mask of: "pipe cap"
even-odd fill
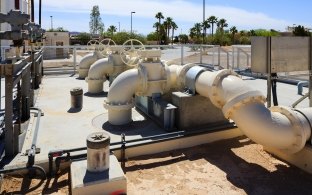
[[[87,148],[92,149],[102,149],[110,145],[110,137],[107,133],[103,132],[95,132],[88,135],[86,142],[87,140]]]

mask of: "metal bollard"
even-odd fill
[[[71,108],[82,108],[83,100],[83,89],[79,87],[75,87],[77,88],[74,88],[70,90],[71,98]]]
[[[109,150],[110,142],[110,136],[107,134],[103,132],[97,132],[90,134],[87,138],[87,170],[90,172],[100,172],[105,171],[109,169],[109,164],[110,148]]]

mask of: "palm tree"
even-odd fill
[[[160,27],[161,24],[159,22],[155,22],[157,23],[154,23],[153,28],[156,28],[156,32],[159,33]]]
[[[195,28],[195,32],[198,39],[199,38],[201,33],[202,27],[203,26],[199,23],[195,23],[194,28]]]
[[[171,17],[167,17],[164,23],[166,22],[167,31],[166,29],[168,40],[169,38],[170,30],[172,27],[173,19]]]
[[[212,31],[212,37],[214,33],[214,23],[215,25],[218,21],[218,18],[214,16],[211,16],[207,19],[211,25]]]
[[[155,16],[155,18],[159,20],[158,22],[159,24],[159,28],[161,24],[161,19],[164,19],[164,17],[162,13],[163,12],[158,12]],[[160,44],[160,34],[158,34],[158,42],[159,40],[158,44]],[[160,32],[160,29],[159,30]]]
[[[230,32],[232,36],[232,41],[234,45],[234,43],[235,35],[238,31],[236,27],[237,26],[233,26],[230,28]]]
[[[202,25],[204,32],[204,37],[206,37],[207,33],[207,29],[209,29],[211,27],[209,22],[210,21],[206,20],[202,23]]]
[[[117,29],[115,26],[111,25],[112,26],[108,26],[110,27],[106,30],[109,32],[113,35],[115,31],[116,33]]]
[[[217,25],[222,33],[224,32],[224,27],[228,27],[228,23],[227,25],[225,18],[224,20],[223,18],[219,20],[217,24]]]
[[[172,33],[171,42],[173,46],[173,44],[174,30],[175,30],[179,29],[178,28],[177,24],[174,22],[173,21],[171,25],[172,29]]]

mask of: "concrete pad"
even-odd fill
[[[106,194],[113,194],[118,192],[118,194],[122,193],[126,194],[127,190],[127,183],[126,178],[117,159],[114,155],[110,155],[110,170],[98,173],[91,173],[87,171],[87,160],[73,162],[71,165],[71,169],[70,173],[71,179],[71,190],[73,195],[82,195],[89,194],[87,195]]]

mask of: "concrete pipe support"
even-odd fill
[[[215,72],[206,71],[198,74],[195,85],[197,93],[210,99],[214,105],[223,110],[225,117],[233,120],[236,124],[244,133],[247,136],[254,141],[265,146],[277,148],[289,153],[295,153],[301,150],[305,145],[306,141],[310,138],[311,134],[310,117],[312,117],[312,113],[311,109],[305,110],[296,110],[285,107],[273,107],[269,109],[265,107],[265,97],[258,91],[254,90],[247,86],[243,80],[233,72],[229,70],[222,70]]]
[[[85,79],[88,75],[88,72],[90,68],[90,67],[95,61],[104,57],[100,52],[96,51],[95,51],[92,53],[88,54],[82,58],[82,59],[79,64],[79,68],[78,72],[79,74],[79,78]]]

